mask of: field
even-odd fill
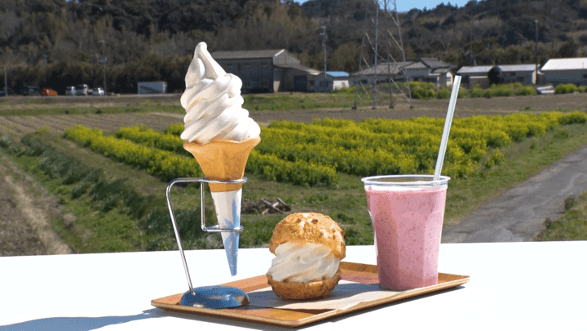
[[[161,97],[123,97],[91,98],[62,97],[49,99],[11,98],[0,100],[0,136],[9,133],[16,150],[0,149],[0,153],[6,166],[2,169],[3,175],[16,179],[12,182],[28,188],[31,182],[38,187],[27,192],[37,199],[52,199],[54,208],[42,211],[49,216],[48,224],[75,252],[119,251],[171,249],[175,247],[164,201],[165,177],[155,178],[135,164],[126,164],[114,156],[108,157],[73,139],[64,139],[65,129],[78,125],[103,131],[104,136],[120,134],[120,127],[132,127],[141,124],[160,133],[172,124],[181,123],[184,111],[178,105],[179,95]],[[271,180],[266,173],[246,170],[249,181],[244,188],[244,205],[242,247],[266,246],[273,226],[284,216],[265,207],[262,201],[275,202],[280,198],[294,211],[319,211],[331,216],[342,224],[349,244],[368,244],[372,242],[370,223],[366,210],[364,194],[359,173],[337,169],[337,181],[326,185],[301,185],[292,182]],[[509,188],[535,174],[552,162],[587,143],[587,126],[579,123],[554,127],[503,146],[491,146],[477,157],[469,160],[472,168],[460,178],[456,175],[450,185],[445,224],[456,224],[479,206],[498,196]],[[398,102],[393,110],[381,103],[376,110],[364,106],[354,111],[348,107],[307,110],[269,111],[252,111],[251,116],[266,127],[264,132],[276,126],[275,120],[310,123],[315,119],[333,118],[361,121],[370,118],[407,119],[415,117],[445,118],[447,100],[416,101],[414,110],[406,102]],[[456,120],[478,115],[505,115],[509,114],[532,115],[553,110],[566,114],[575,109],[585,110],[587,98],[584,93],[568,95],[458,99]],[[186,220],[197,219],[198,190],[189,186],[172,193],[179,212],[188,248],[221,248],[219,239],[214,236],[205,237]],[[211,199],[207,199],[209,218],[214,219]],[[93,168],[104,173],[99,176],[86,176]],[[505,162],[498,157],[492,161],[496,149]],[[74,180],[76,170],[84,180]],[[301,94],[299,98],[321,97]],[[55,153],[50,160],[48,149]],[[28,133],[33,135],[20,142]]]

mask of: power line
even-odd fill
[[[406,62],[400,23],[396,0],[367,0],[365,23],[363,29],[361,47],[358,60],[358,74],[355,78],[355,100],[353,109],[357,109],[357,102],[360,98],[359,91],[359,86],[365,94],[369,95],[362,84],[369,81],[364,77],[366,72],[373,77],[373,104],[372,108],[376,110],[377,86],[379,80],[378,59],[380,57],[387,62],[387,80],[390,85],[389,91],[390,99],[389,108],[394,108],[393,99],[396,95],[393,91],[393,85],[399,92],[409,103],[412,110],[414,107],[412,101],[408,73],[405,67]],[[379,38],[379,12],[380,2],[382,2],[384,11],[387,15],[386,23],[391,21],[392,29],[385,27],[384,39],[387,46],[387,57],[381,57],[378,50]],[[394,76],[399,74],[404,76],[406,81],[407,96],[402,90],[396,82]],[[401,67],[392,54],[392,48],[399,50],[403,62]],[[369,3],[375,3],[375,19],[369,20]],[[368,54],[369,50],[373,52],[373,66],[371,66],[364,56],[366,47]],[[371,42],[368,31],[374,29],[374,42]],[[388,3],[392,6],[393,10],[388,10]],[[397,30],[397,38],[391,30]],[[373,28],[369,26],[368,22],[373,22]],[[393,64],[393,75],[391,68]],[[368,43],[369,47],[365,44]]]
[[[107,61],[107,57],[105,55],[105,45],[106,41],[104,40],[97,41],[102,44],[102,55],[99,61],[100,62],[103,64],[103,76],[104,92],[105,96],[107,94],[106,77],[105,70],[105,66]]]

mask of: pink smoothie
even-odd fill
[[[447,185],[435,187],[403,188],[396,189],[388,187],[384,189],[380,188],[366,187],[367,200],[373,223],[376,236],[377,258],[380,285],[386,289],[403,290],[434,285],[438,283],[438,254],[440,243],[445,206]]]

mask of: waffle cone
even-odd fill
[[[260,137],[255,137],[239,142],[231,140],[224,140],[214,141],[207,144],[202,144],[187,142],[184,143],[184,148],[194,156],[200,165],[207,179],[218,180],[234,180],[243,178],[245,168],[250,152],[260,141]],[[242,188],[242,184],[216,184],[210,183],[209,185],[211,192],[224,192],[238,190]]]

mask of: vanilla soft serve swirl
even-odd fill
[[[186,112],[184,119],[185,129],[181,135],[183,140],[200,144],[205,144],[215,140],[229,140],[242,141],[249,138],[257,137],[260,133],[260,129],[257,123],[249,117],[249,112],[241,107],[244,101],[241,95],[242,80],[236,76],[225,72],[219,64],[215,62],[207,50],[206,44],[202,42],[197,45],[194,56],[185,78],[186,89],[181,98],[181,103]]]
[[[336,273],[339,267],[340,260],[334,257],[331,249],[324,245],[313,243],[300,243],[288,242],[278,246],[275,250],[276,257],[272,261],[272,265],[268,272],[275,281],[306,283],[332,278]]]

